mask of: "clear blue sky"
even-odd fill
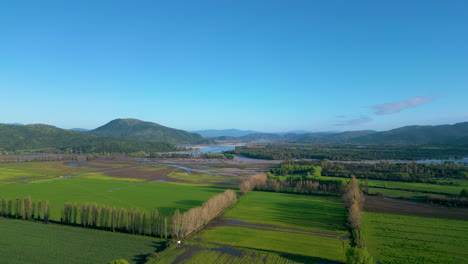
[[[94,128],[116,118],[132,117],[186,130],[235,128],[265,131],[308,130],[312,131],[373,129],[382,130],[413,124],[442,124],[468,121],[468,0],[437,1],[333,1],[218,0],[208,1],[19,1],[0,1],[0,88],[1,100],[0,123],[45,123],[64,128]]]

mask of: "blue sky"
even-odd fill
[[[1,100],[0,123],[45,123],[64,128],[94,128],[116,118],[132,117],[186,130],[235,128],[268,131],[307,130],[311,131],[376,129],[383,130],[414,124],[444,124],[468,121],[468,1],[309,1],[257,1],[251,0],[177,1],[10,1],[0,1],[0,88]]]

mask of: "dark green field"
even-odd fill
[[[78,264],[89,263],[103,264],[113,260],[123,258],[127,260],[131,263],[136,263],[144,259],[147,254],[162,249],[165,243],[163,240],[153,238],[94,230],[65,226],[30,222],[18,220],[4,219],[0,219],[0,249],[1,263],[21,264],[40,263],[74,263]]]
[[[362,224],[362,231],[365,238],[367,247],[369,251],[379,262],[389,264],[431,264],[442,263],[453,264],[468,263],[468,253],[467,249],[468,241],[468,221],[429,217],[424,217],[390,214],[365,212]]]

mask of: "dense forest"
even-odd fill
[[[438,158],[451,158],[464,157],[468,156],[468,147],[458,146],[437,146],[415,145],[367,145],[345,144],[320,144],[278,143],[276,144],[267,144],[236,147],[235,150],[228,152],[233,154],[240,155],[251,158],[271,160],[304,159],[324,159],[346,161],[377,160],[412,160]]]
[[[297,174],[301,175],[305,177],[314,171],[317,171],[317,167],[321,168],[321,176],[328,176],[350,178],[354,175],[356,178],[411,182],[421,182],[439,184],[451,184],[450,179],[468,179],[468,167],[463,165],[447,162],[440,164],[433,163],[429,164],[409,163],[394,163],[382,162],[373,164],[359,163],[345,163],[331,162],[325,159],[321,161],[288,161],[281,163],[279,167],[271,169],[270,174],[277,176],[288,174],[292,175]]]

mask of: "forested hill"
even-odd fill
[[[191,133],[184,131],[163,126],[156,123],[142,121],[137,119],[115,119],[104,125],[88,132],[89,133],[97,136],[104,137],[123,138],[156,142],[167,142],[173,144],[196,144],[209,142],[200,135],[195,133]]]
[[[170,151],[175,150],[174,146],[168,143],[154,142],[148,142],[124,139],[106,138],[101,138],[87,133],[76,131],[61,129],[53,126],[40,124],[17,126],[19,125],[6,125],[0,124],[0,151],[18,151],[31,150],[64,151],[99,152],[107,152],[124,153],[140,151],[154,152],[159,151]]]
[[[358,143],[381,144],[439,144],[462,145],[468,145],[468,122],[451,125],[425,126],[408,126],[387,131],[372,134],[356,138],[351,141]]]

